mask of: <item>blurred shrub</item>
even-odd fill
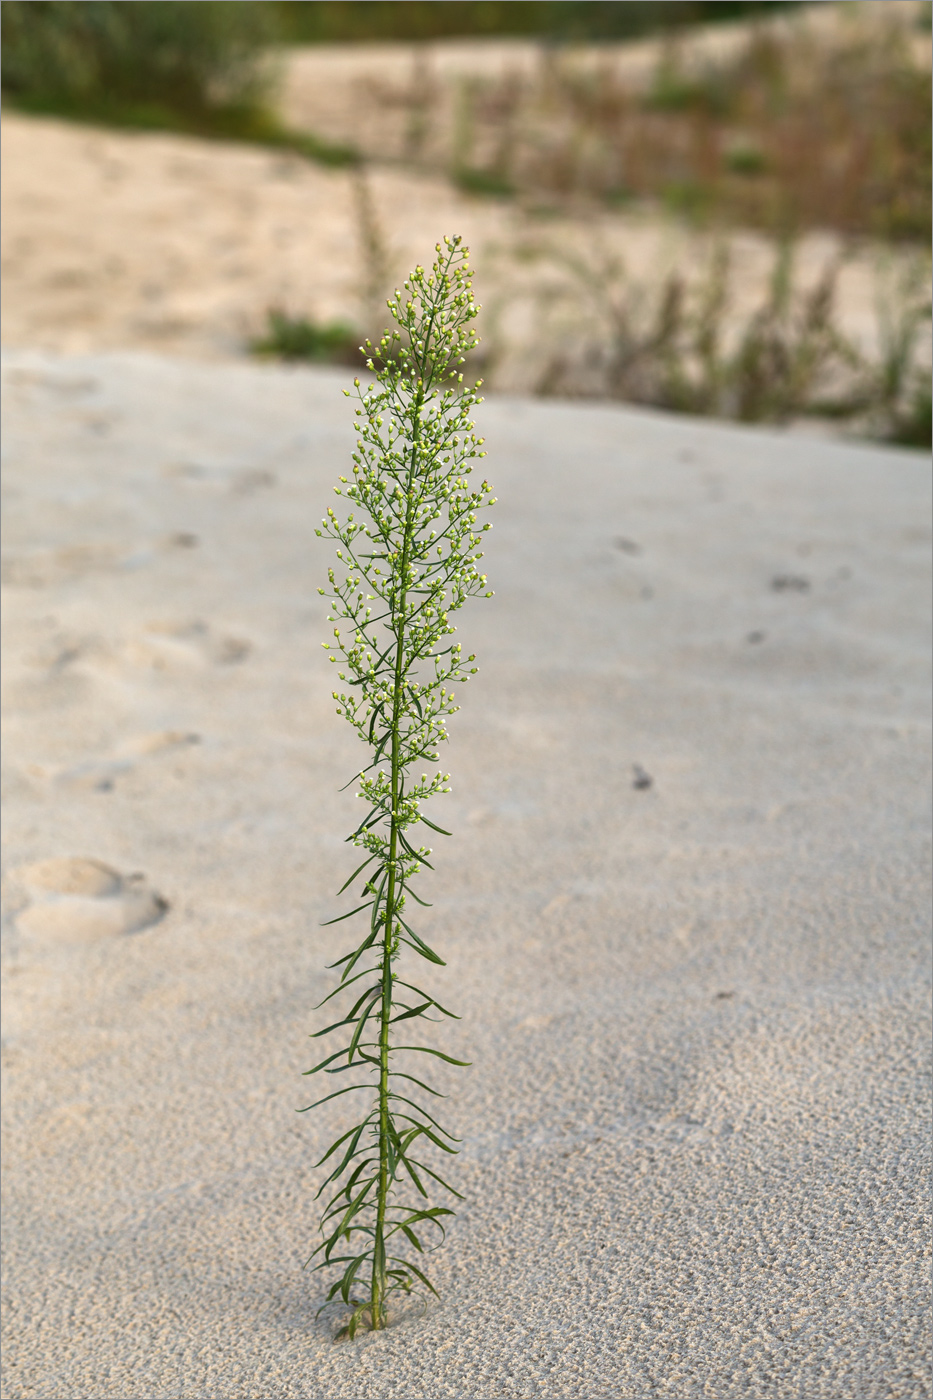
[[[453,172],[453,180],[457,187],[469,194],[495,198],[508,198],[514,196],[516,189],[512,182],[494,170],[466,167],[456,167]]]
[[[753,176],[764,174],[767,169],[767,162],[762,152],[756,147],[745,145],[739,145],[726,151],[724,160],[727,169],[735,174]]]
[[[918,256],[897,268],[886,260],[879,266],[876,279],[876,312],[879,335],[880,358],[878,364],[867,368],[863,382],[863,399],[874,435],[903,445],[931,446],[931,384],[929,372],[918,362],[917,347],[921,338],[929,345],[928,325],[932,312],[929,281],[929,266],[924,256]]]
[[[928,259],[920,255],[879,267],[877,274],[878,357],[868,357],[838,328],[835,291],[845,255],[829,258],[813,285],[803,289],[794,275],[795,245],[789,238],[777,246],[769,287],[759,302],[740,308],[728,244],[718,243],[705,273],[689,282],[681,270],[672,271],[649,290],[642,278],[632,278],[618,252],[598,239],[586,250],[576,253],[543,240],[515,250],[521,261],[538,268],[530,289],[505,291],[505,301],[530,299],[534,329],[528,343],[545,350],[535,387],[540,395],[608,399],[747,422],[785,423],[809,415],[844,421],[858,435],[915,446],[930,446],[930,379],[920,339],[930,316]]]
[[[268,6],[275,11],[283,39],[295,43],[441,39],[460,36],[519,36],[542,37],[557,41],[593,41],[626,39],[676,26],[736,19],[750,13],[779,8],[780,0],[666,0],[504,0],[275,0]]]
[[[3,0],[2,84],[5,92],[23,103],[80,109],[118,107],[204,119],[219,109],[258,107],[264,92],[259,56],[271,33],[266,6],[246,0],[138,0]]]
[[[4,97],[22,109],[133,127],[175,130],[285,147],[320,162],[338,165],[357,160],[354,150],[285,129],[267,104],[271,88],[271,73],[266,54],[277,33],[273,6],[253,0],[64,0],[2,0],[3,31],[2,82]]]
[[[931,80],[928,56],[920,55],[911,16],[882,7],[870,17],[823,38],[801,26],[751,30],[741,43],[715,60],[670,37],[662,44],[656,71],[647,85],[618,68],[612,55],[598,56],[542,45],[538,64],[482,78],[430,74],[403,87],[375,84],[359,96],[353,119],[371,157],[404,159],[449,172],[459,185],[476,193],[515,194],[534,207],[578,201],[617,203],[619,193],[656,200],[694,221],[714,216],[779,233],[815,226],[888,238],[927,239],[931,231]],[[418,149],[396,134],[418,124]]]
[[[895,421],[889,437],[890,441],[905,446],[930,449],[933,444],[933,396],[929,380],[925,379],[923,383],[918,383],[905,412],[899,415]]]
[[[301,316],[291,316],[280,309],[268,310],[266,334],[253,342],[250,348],[257,355],[293,361],[361,365],[361,357],[359,349],[360,333],[343,322],[335,322],[321,325]]]
[[[541,339],[557,345],[539,381],[538,392],[613,398],[678,411],[707,414],[750,422],[783,422],[811,410],[818,393],[839,380],[840,369],[854,371],[858,357],[834,326],[834,301],[839,262],[828,263],[816,284],[806,294],[792,293],[793,245],[786,241],[778,250],[766,298],[736,322],[729,253],[725,244],[717,247],[705,276],[690,290],[680,272],[669,273],[654,298],[646,300],[644,287],[630,277],[621,258],[607,249],[595,249],[587,256],[569,256],[556,250],[541,250],[554,267],[564,271],[563,289],[552,288]]]
[[[620,39],[668,28],[773,8],[776,0],[731,0],[730,4],[688,0],[525,0],[519,5],[513,0],[1,0],[4,37],[2,72],[4,90],[23,104],[54,110],[139,112],[141,124],[156,124],[156,113],[207,119],[219,108],[249,108],[262,96],[261,51],[274,42],[405,40],[471,35],[532,35],[556,39]]]
[[[702,112],[709,116],[722,119],[730,114],[734,95],[727,84],[723,83],[716,73],[688,74],[683,71],[674,53],[669,51],[663,53],[655,73],[653,83],[645,99],[645,106],[656,111],[679,113]]]

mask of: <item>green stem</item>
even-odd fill
[[[395,920],[396,867],[400,826],[399,813],[401,794],[401,740],[399,728],[404,674],[405,613],[407,593],[407,572],[412,542],[414,499],[413,485],[421,427],[420,413],[424,394],[423,384],[419,388],[413,407],[412,449],[406,496],[406,514],[401,562],[398,573],[400,588],[396,604],[396,649],[391,727],[391,815],[382,963],[382,992],[379,1041],[379,1173],[370,1306],[372,1330],[382,1330],[386,1325],[385,1307],[386,1285],[385,1226],[389,1187],[389,1035],[392,1005],[392,949]]]

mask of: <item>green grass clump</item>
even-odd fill
[[[889,440],[896,444],[913,447],[930,449],[933,445],[933,397],[929,380],[917,385],[905,411],[896,416]]]
[[[252,342],[250,349],[257,355],[287,360],[355,365],[359,363],[359,333],[344,322],[333,322],[321,325],[303,316],[292,316],[279,309],[269,309],[266,333]]]
[[[464,192],[473,195],[496,198],[513,198],[516,192],[514,184],[507,178],[492,170],[468,167],[459,167],[453,171],[453,183]]]
[[[652,86],[645,99],[646,107],[659,111],[681,114],[702,111],[713,117],[722,118],[728,116],[732,105],[732,95],[728,87],[711,74],[686,75],[671,57],[665,53],[656,70]]]
[[[724,164],[729,171],[735,174],[752,177],[766,173],[767,167],[767,161],[762,151],[757,147],[745,145],[740,145],[730,149],[725,153]]]
[[[683,218],[689,222],[703,223],[713,210],[715,195],[710,186],[699,180],[685,179],[670,182],[662,188],[661,195],[664,208],[670,213]]]

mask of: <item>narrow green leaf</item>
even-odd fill
[[[398,980],[397,985],[402,986],[431,1002],[435,1007],[445,1015],[454,1019],[461,1019],[460,1017],[446,1009],[434,998],[422,990],[411,984]]]
[[[390,1068],[390,1077],[395,1078],[404,1078],[409,1080],[433,1095],[438,1097],[445,1098],[447,1096],[434,1089],[410,1074]]]
[[[397,920],[411,937],[418,944],[425,950],[432,953],[436,957],[438,956],[426,943],[411,927],[400,915],[397,915]]]
[[[416,1265],[407,1260],[404,1261],[405,1267],[415,1274],[422,1283],[436,1296],[438,1296],[436,1290],[427,1277]]]
[[[407,883],[403,883],[402,888],[404,892],[411,895],[420,906],[427,908],[434,907],[431,903],[422,899]]]
[[[344,1073],[358,1068],[361,1062],[372,1064],[375,1068],[379,1068],[379,1058],[365,1054],[364,1051],[358,1048],[356,1060],[347,1064],[334,1067],[329,1067],[323,1071],[329,1075]]]
[[[379,857],[374,853],[367,858],[353,873],[346,881],[337,893],[339,897],[353,882],[364,869],[375,860]]]
[[[411,1224],[424,1220],[428,1220],[438,1225],[439,1230],[444,1228],[436,1217],[448,1215],[453,1217],[455,1213],[451,1208],[447,1207],[436,1206],[427,1208],[421,1208],[413,1210],[406,1216],[406,1223]]]
[[[415,1125],[419,1133],[426,1136],[440,1148],[444,1151],[453,1155],[458,1153],[458,1148],[449,1146],[440,1140],[430,1128],[407,1115],[398,1115],[402,1120],[410,1122]],[[453,1139],[451,1134],[447,1134],[454,1141],[460,1141],[457,1139]],[[414,1128],[409,1130],[414,1136]]]
[[[352,955],[344,971],[344,977],[348,974],[362,955],[369,949],[375,941],[378,934],[378,928],[371,928],[370,933],[363,942]]]
[[[440,1131],[453,1141],[459,1142],[461,1140],[445,1129],[434,1119],[430,1113],[420,1105],[404,1096],[396,1093],[390,1090],[390,1098],[407,1104],[415,1109],[425,1117]]]
[[[382,992],[379,987],[360,1017],[348,1050],[348,1061],[353,1059],[353,1056],[357,1049],[363,1029],[370,1014],[381,999]]]
[[[322,923],[321,926],[326,927],[349,918],[362,911],[363,909],[370,908],[372,901],[368,902],[352,910],[347,913]],[[340,964],[331,964],[332,967]]]
[[[357,1014],[359,1008],[370,995],[381,996],[381,988],[377,987],[366,992],[358,1001],[351,1012],[342,1020],[312,1034],[310,1038],[319,1038],[334,1030],[346,1026],[356,1024],[358,1019]]]
[[[440,966],[447,966],[444,960],[422,943],[420,939],[414,942],[406,938],[401,940],[421,956],[430,962]]]
[[[419,1006],[405,1011],[396,1016],[391,1018],[390,1024],[395,1024],[401,1021],[419,1016],[433,1003],[426,1002]]]
[[[358,1137],[362,1130],[371,1120],[372,1114],[370,1114],[362,1123],[351,1128],[335,1141],[325,1153],[314,1165],[315,1169],[319,1168],[346,1140],[355,1134]]]
[[[361,1089],[373,1090],[373,1084],[357,1084],[333,1092],[309,1105],[304,1108],[296,1110],[295,1112],[304,1113],[346,1093]],[[303,1073],[306,1074],[310,1073],[310,1070]],[[410,1078],[412,1076],[402,1076]]]
[[[319,1009],[337,995],[353,983],[377,969],[364,969],[351,978],[346,981],[342,981],[315,1006],[315,1010]]]
[[[445,1152],[452,1155],[458,1155],[459,1148],[450,1146],[442,1141],[433,1130],[425,1125],[419,1125],[421,1134],[425,1136],[431,1141],[440,1149]]]
[[[458,1199],[464,1199],[463,1195],[454,1188],[435,1171],[423,1163],[416,1163],[419,1167]]]
[[[327,1066],[331,1064],[334,1060],[346,1055],[347,1051],[345,1047],[333,1053],[310,1070],[303,1072],[303,1075],[311,1075],[323,1069]]]
[[[368,741],[371,745],[374,741],[375,724],[384,711],[384,705],[381,703],[374,708],[371,718]],[[375,758],[374,762],[379,760]],[[383,744],[386,742],[383,739]]]
[[[425,857],[408,842],[403,833],[399,830],[397,834],[400,842],[410,857],[429,869],[433,871],[434,867]]]
[[[403,1153],[399,1153],[399,1158],[403,1163],[417,1189],[423,1197],[428,1198],[427,1193],[422,1182],[418,1176],[413,1164],[409,1160]]]

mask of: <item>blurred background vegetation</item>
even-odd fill
[[[331,0],[93,0],[2,0],[2,84],[4,96],[21,108],[130,125],[266,140],[283,138],[267,110],[271,82],[261,58],[271,46],[328,42],[417,41],[461,37],[532,37],[555,43],[622,40],[697,23],[736,18],[777,7],[783,0],[559,0]]]
[[[286,42],[339,42],[391,40],[422,40],[461,37],[531,37],[557,42],[593,42],[631,39],[680,26],[742,18],[749,14],[775,8],[775,0],[624,0],[474,0],[276,0],[268,7],[275,11],[280,34]]]
[[[32,108],[117,117],[127,110],[144,123],[206,121],[220,109],[255,107],[263,97],[257,54],[272,39],[271,10],[267,5],[229,0],[189,3],[180,0],[144,0],[130,4],[104,0],[3,0],[2,9],[3,36],[2,79],[4,95]]]
[[[41,0],[2,0],[2,90],[4,99],[22,110],[135,128],[178,131],[211,138],[237,139],[290,148],[332,165],[353,161],[354,152],[315,139],[313,134],[288,131],[274,113],[271,71],[266,57],[271,46],[285,37],[284,21],[276,5],[253,0]]]
[[[22,110],[106,124],[261,143],[330,164],[397,163],[445,178],[477,198],[510,200],[528,217],[645,207],[698,226],[763,229],[783,249],[808,229],[829,230],[840,237],[927,244],[931,233],[931,65],[917,61],[916,42],[930,28],[930,4],[874,32],[856,28],[827,44],[809,35],[752,23],[739,44],[697,57],[684,40],[695,25],[764,18],[806,7],[773,0],[663,0],[131,0],[2,0],[4,101]],[[910,370],[930,300],[925,278],[916,275],[903,293],[884,368],[860,368],[832,325],[833,280],[794,313],[788,295],[775,293],[757,310],[731,360],[718,350],[729,273],[719,266],[691,312],[679,279],[668,282],[657,308],[657,324],[636,333],[631,311],[638,289],[626,285],[615,264],[584,266],[563,258],[567,303],[578,324],[588,301],[605,326],[579,352],[594,371],[583,388],[563,331],[539,392],[589,393],[720,415],[779,420],[821,406],[841,417],[860,413],[876,433],[918,443],[930,440],[929,379]],[[284,99],[290,53],[303,46],[391,41],[409,43],[414,57],[409,82],[358,80],[344,103],[330,101],[326,72],[314,69],[324,97],[300,120]],[[256,349],[289,357],[346,361],[358,332],[346,325],[321,326],[274,311]],[[521,39],[538,45],[533,66],[435,72],[424,44],[456,38]],[[612,59],[613,44],[659,34],[652,72],[638,82]],[[829,402],[819,380],[838,381],[848,363],[849,390]]]
[[[902,33],[893,30],[882,45],[859,38],[821,53],[761,31],[729,59],[685,69],[671,40],[648,90],[634,91],[609,68],[573,70],[545,56],[572,42],[609,42],[660,32],[672,36],[697,23],[773,14],[780,3],[611,0],[177,0],[3,0],[3,96],[22,109],[132,126],[176,130],[283,146],[333,164],[421,153],[360,148],[356,131],[337,139],[285,124],[276,110],[273,52],[285,45],[324,42],[520,36],[546,41],[540,77],[462,81],[454,97],[458,110],[449,148],[440,159],[461,187],[478,195],[530,195],[546,202],[583,194],[617,205],[636,196],[660,199],[674,212],[699,218],[712,213],[773,230],[819,226],[885,237],[929,239],[931,232],[930,70],[913,63]],[[408,128],[441,129],[445,120],[428,74],[407,95],[386,96],[385,105],[409,105]]]

